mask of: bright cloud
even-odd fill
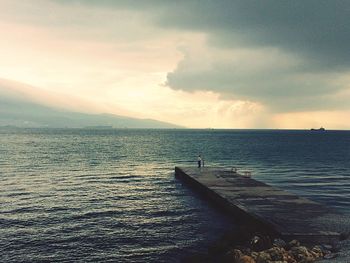
[[[0,31],[2,35],[0,43],[0,78],[12,82],[8,87],[20,86],[24,93],[43,103],[86,112],[105,112],[142,118],[151,118],[196,128],[218,127],[223,128],[306,128],[325,125],[329,128],[349,128],[342,119],[349,116],[350,89],[349,84],[350,68],[348,47],[350,43],[348,16],[349,4],[343,1],[326,2],[312,1],[305,3],[270,1],[231,1],[135,1],[100,1],[0,0]]]

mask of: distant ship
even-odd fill
[[[325,129],[326,128],[322,127],[318,129],[311,128],[311,131],[325,131]]]

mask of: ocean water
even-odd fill
[[[199,153],[203,155],[207,166],[222,166],[250,170],[255,178],[330,206],[346,215],[350,215],[350,131],[331,131],[321,132],[282,130],[142,130],[36,129],[20,129],[1,128],[0,133],[0,262],[177,262],[194,251],[205,251],[206,247],[232,226],[231,220],[222,214],[174,178],[174,165],[196,165],[196,158]],[[338,222],[347,226],[348,222]]]

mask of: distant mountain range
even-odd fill
[[[0,81],[0,126],[32,127],[73,128],[127,128],[183,128],[173,124],[150,119],[140,119],[121,116],[110,114],[91,114],[78,112],[74,112],[53,107],[46,106],[37,102],[32,101],[21,93],[14,90],[8,90]]]

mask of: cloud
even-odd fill
[[[330,1],[324,0],[295,1],[261,0],[223,0],[218,2],[210,0],[182,0],[178,1],[164,0],[149,0],[141,1],[114,0],[68,1],[62,2],[89,5],[102,6],[125,10],[136,10],[147,14],[160,27],[178,29],[186,31],[192,31],[207,32],[210,44],[215,46],[227,48],[238,47],[275,47],[284,51],[300,55],[308,60],[309,64],[324,70],[339,70],[350,65],[350,53],[347,48],[350,44],[350,25],[347,20],[350,15],[350,5],[349,1],[337,0]]]
[[[169,72],[166,83],[172,88],[190,91],[199,90],[208,90],[220,93],[223,97],[254,100],[264,103],[274,111],[285,111],[345,108],[346,106],[342,99],[333,95],[343,90],[348,90],[348,85],[340,85],[338,80],[350,74],[350,53],[348,49],[350,45],[350,25],[347,21],[350,14],[350,2],[335,1],[185,1],[178,5],[169,4],[157,18],[157,26],[172,28],[190,31],[202,32],[207,35],[207,41],[202,43],[202,53],[190,51],[184,52],[184,58],[173,72]]]
[[[169,87],[186,91],[212,91],[221,94],[223,98],[254,101],[265,104],[275,111],[282,111],[344,107],[343,103],[331,95],[348,88],[335,81],[350,73],[350,53],[347,48],[350,44],[350,24],[346,22],[350,14],[350,4],[345,1],[292,1],[224,0],[219,2],[207,0],[165,1],[149,0],[141,1],[107,0],[97,1],[62,0],[46,2],[35,8],[31,5],[7,1],[7,9],[13,12],[21,12],[20,21],[54,29],[52,34],[57,34],[56,38],[65,37],[80,60],[86,60],[85,53],[96,54],[94,60],[106,61],[114,52],[115,62],[111,65],[124,72],[129,60],[137,61],[143,71],[163,63],[163,69],[159,67],[158,71],[169,69],[163,59],[154,60],[158,48],[160,56],[166,53],[165,48],[172,49],[178,45],[178,52],[182,52],[184,57],[173,71],[169,71],[166,82]],[[194,33],[204,36],[201,42],[192,37],[179,37]],[[99,74],[103,76],[111,70],[106,66]],[[169,45],[169,41],[173,41],[174,45]],[[136,64],[131,62],[133,68],[131,74]],[[51,41],[50,46],[56,47]]]
[[[348,21],[350,5],[347,1],[311,0],[307,1],[209,0],[182,0],[178,1],[162,0],[30,0],[26,1],[2,0],[0,4],[1,15],[0,26],[2,37],[0,44],[0,64],[1,78],[10,79],[44,89],[49,92],[58,91],[62,94],[89,102],[86,109],[92,105],[92,110],[120,114],[119,110],[129,116],[152,118],[173,122],[192,127],[279,127],[274,120],[276,113],[286,126],[293,113],[321,112],[318,116],[333,110],[348,112],[350,95],[349,79],[350,73],[350,30]]]
[[[263,103],[274,111],[282,111],[311,110],[327,108],[342,108],[348,106],[341,98],[334,95],[349,88],[346,81],[341,81],[342,74],[334,72],[314,72],[303,71],[301,66],[303,61],[274,48],[246,49],[234,49],[222,51],[216,48],[209,48],[202,44],[202,50],[186,52],[184,58],[173,72],[168,73],[166,84],[175,89],[190,91],[201,90],[214,91],[221,94],[223,99],[243,99]]]
[[[251,47],[275,47],[293,53],[297,53],[323,68],[327,66],[346,67],[350,64],[350,54],[347,49],[350,44],[350,27],[348,20],[350,13],[350,2],[340,0],[328,1],[324,0],[294,1],[284,1],[268,0],[264,1],[254,0],[247,1],[243,0],[234,1],[225,0],[220,2],[212,1],[184,1],[179,4],[170,4],[158,21],[159,25],[191,30],[206,31],[209,35],[211,43],[223,47],[235,47],[244,45]]]

